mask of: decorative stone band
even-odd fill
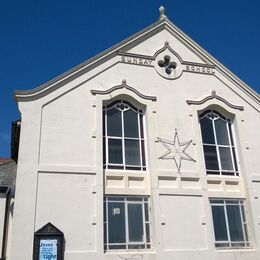
[[[122,57],[121,58],[120,62],[135,65],[149,67],[156,67],[157,65],[155,61],[155,56],[137,55],[138,54],[129,53],[125,53],[119,52],[118,55]],[[186,72],[213,75],[215,74],[215,66],[213,65],[197,63],[190,62],[184,61],[180,61],[181,70]]]
[[[224,103],[228,106],[234,109],[235,109],[243,111],[244,109],[244,107],[242,106],[234,105],[232,104],[228,101],[222,97],[221,97],[217,95],[215,90],[212,90],[211,95],[210,95],[206,97],[201,100],[197,101],[190,100],[186,100],[186,103],[190,105],[200,105],[204,103],[209,100],[214,99],[216,99],[223,102]]]

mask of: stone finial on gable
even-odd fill
[[[165,8],[162,6],[161,5],[159,9],[160,15],[160,19],[162,19],[166,18],[165,12]]]

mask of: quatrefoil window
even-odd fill
[[[163,60],[159,60],[158,63],[159,66],[163,68],[165,68],[165,71],[169,76],[172,72],[172,70],[175,70],[177,66],[177,63],[173,61],[171,61],[171,57],[169,55],[165,55]]]
[[[125,111],[129,109],[129,106],[123,103],[120,103],[116,105],[116,108],[120,111]]]

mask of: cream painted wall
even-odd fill
[[[178,79],[170,80],[159,75],[153,66],[158,66],[153,62],[152,67],[122,63],[119,54],[111,58],[63,85],[55,90],[34,100],[24,102],[20,99],[19,106],[22,116],[22,123],[12,243],[11,248],[11,260],[32,259],[34,233],[49,221],[65,233],[65,260],[106,259],[195,259],[214,259],[228,260],[232,259],[251,260],[260,258],[259,245],[260,233],[259,229],[260,211],[259,199],[260,167],[260,144],[259,131],[260,127],[259,104],[233,80],[229,78],[217,66],[213,75],[184,71]],[[104,172],[102,164],[102,102],[122,97],[130,100],[134,99],[145,107],[146,143],[148,170],[140,174],[141,178],[137,178],[139,173],[114,171]],[[152,251],[103,253],[103,201],[104,191],[108,194],[137,194],[150,195],[152,230]],[[240,177],[206,177],[198,117],[198,113],[208,107],[214,107],[233,117],[236,142],[239,157]],[[210,197],[233,198],[245,198],[251,245],[251,249],[231,250],[216,250],[214,246],[214,236],[209,201]],[[152,56],[163,47],[165,40],[185,61],[205,64],[201,57],[178,40],[177,36],[167,30],[163,30],[133,47],[128,49],[130,53]],[[157,160],[165,151],[164,147],[156,141],[158,137],[172,140],[176,128],[181,142],[193,140],[186,152],[197,162],[183,161],[180,174],[172,160]],[[122,80],[126,80],[127,84],[142,94],[157,97],[157,102],[147,99],[124,87],[117,89],[108,93],[92,94],[91,90],[105,91],[121,84]],[[186,100],[198,101],[211,95],[212,90],[231,104],[244,107],[243,111],[231,107],[224,102],[213,98],[199,105],[188,105]],[[117,182],[108,177],[117,176]]]

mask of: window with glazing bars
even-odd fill
[[[109,196],[104,198],[104,250],[124,250],[147,249],[151,249],[150,234],[150,227],[148,197],[132,196]]]
[[[239,175],[237,163],[234,139],[232,131],[232,127],[231,120],[225,117],[219,113],[213,110],[208,110],[203,113],[199,116],[202,136],[205,164],[207,174],[216,175],[222,175],[237,176]]]
[[[144,130],[144,115],[143,110],[137,108],[125,100],[117,100],[108,105],[103,106],[103,163],[105,169],[112,169],[135,170],[145,171],[146,169],[145,149]]]
[[[244,204],[244,200],[228,199],[223,200],[219,199],[215,199],[210,201],[212,212],[214,230],[215,238],[215,246],[219,248],[228,247],[246,247],[250,246],[249,242],[248,233],[247,223],[245,213]]]

